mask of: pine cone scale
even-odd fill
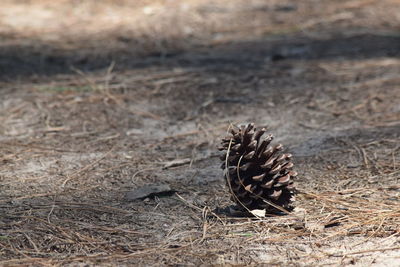
[[[258,175],[252,177],[252,180],[259,182],[263,180],[266,175],[265,172],[264,174]]]
[[[261,186],[261,187],[269,189],[273,187],[272,186],[274,182],[274,180],[271,180],[269,181],[264,184],[259,185]]]

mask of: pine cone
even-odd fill
[[[295,191],[292,178],[297,176],[296,172],[292,170],[291,154],[279,153],[284,148],[281,144],[270,146],[273,137],[270,133],[266,138],[261,138],[266,131],[264,128],[257,130],[252,123],[246,126],[235,127],[230,130],[231,135],[222,139],[222,145],[218,150],[225,150],[223,155],[220,157],[223,162],[221,168],[225,170],[224,175],[228,186],[232,195],[232,199],[240,206],[250,210],[257,209],[265,209],[269,212],[280,212],[278,206],[288,210],[293,209],[290,205]],[[273,205],[268,204],[268,202],[273,203]]]

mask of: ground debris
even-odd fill
[[[146,185],[133,190],[126,193],[125,198],[127,201],[131,201],[139,199],[143,199],[147,197],[152,197],[160,195],[169,195],[175,192],[169,185],[165,184],[154,184],[150,185]]]
[[[187,164],[188,164],[192,161],[191,160],[190,158],[185,158],[183,159],[176,159],[165,163],[163,167],[164,169],[168,169],[169,168],[181,166]]]
[[[0,17],[0,266],[98,266],[153,266],[166,265],[211,266],[215,265],[244,266],[391,266],[400,260],[400,188],[400,120],[399,91],[400,53],[399,47],[400,7],[395,0],[305,1],[222,0],[218,1],[183,0],[53,1],[46,0],[24,1],[2,0]],[[295,182],[299,192],[294,203],[295,209],[289,214],[267,214],[263,217],[229,207],[232,203],[220,168],[218,144],[231,125],[250,121],[268,126],[293,155],[299,175]]]

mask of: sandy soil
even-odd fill
[[[400,266],[400,211],[399,207],[400,149],[400,2],[395,0],[314,1],[208,0],[145,1],[109,0],[98,1],[48,0],[15,1],[4,0],[0,11],[0,265],[140,265],[196,265],[339,266]],[[296,208],[292,214],[258,219],[230,217],[215,212],[232,204],[223,179],[217,147],[230,123],[249,123],[267,127],[294,157],[298,174]],[[167,184],[176,192],[140,200],[128,201],[125,194],[142,186],[161,183]],[[179,166],[171,167],[172,161],[182,161]]]

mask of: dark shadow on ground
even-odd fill
[[[289,35],[253,41],[231,43],[210,47],[194,47],[184,50],[177,50],[155,51],[144,54],[138,55],[135,50],[134,42],[128,42],[124,48],[117,49],[109,48],[102,48],[102,42],[96,49],[80,49],[68,51],[34,40],[29,40],[30,45],[12,45],[0,46],[0,78],[5,79],[27,78],[33,76],[51,76],[57,74],[67,74],[73,72],[72,67],[85,71],[94,71],[108,67],[112,61],[117,62],[117,69],[122,70],[157,66],[191,68],[203,68],[214,71],[223,70],[232,66],[236,68],[253,69],[258,68],[267,61],[302,60],[325,59],[333,60],[367,58],[394,57],[400,57],[400,36],[396,35],[364,34],[359,34],[350,37],[338,36],[322,40],[303,37],[296,35]]]

